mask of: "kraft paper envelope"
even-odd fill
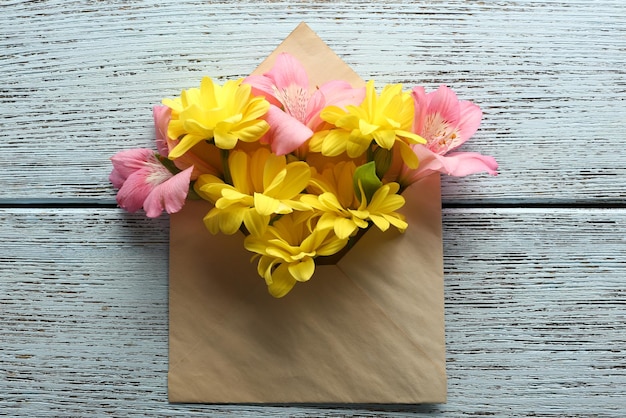
[[[243,234],[212,236],[204,227],[202,219],[212,206],[202,201],[188,202],[184,210],[171,216],[170,267],[170,341],[168,387],[170,402],[221,403],[437,403],[446,401],[443,279],[440,192],[439,176],[435,175],[422,180],[405,191],[406,205],[402,209],[410,225],[404,234],[391,229],[383,233],[373,226],[336,265],[319,265],[310,282],[299,283],[282,300],[269,296],[264,280],[258,274],[250,253],[243,248]],[[313,84],[339,77],[360,85],[362,81],[306,25],[301,24],[256,71],[263,72],[270,68],[276,53],[286,51],[296,56],[307,68]]]

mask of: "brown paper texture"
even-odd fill
[[[401,209],[410,225],[404,234],[391,229],[384,233],[372,227],[336,265],[317,266],[315,274],[309,282],[297,284],[282,300],[271,297],[251,258],[252,254],[243,248],[243,234],[212,236],[204,227],[202,217],[212,208],[208,202],[189,201],[182,211],[171,216],[170,243],[170,305],[168,390],[170,402],[221,403],[440,403],[446,400],[442,247],[439,175],[421,180],[403,193],[408,203]],[[262,73],[270,68],[277,53],[285,51],[297,57],[307,69],[313,84],[339,78],[359,84],[363,82],[305,24],[301,24],[254,73]]]

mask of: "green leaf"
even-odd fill
[[[353,178],[353,187],[358,200],[362,202],[361,190],[359,187],[359,182],[364,192],[367,202],[370,202],[374,194],[383,184],[376,174],[376,165],[374,161],[371,161],[356,168]]]

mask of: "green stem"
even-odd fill
[[[225,183],[232,185],[232,178],[228,162],[229,158],[229,151],[224,149],[220,149],[220,155],[224,173],[224,179]]]
[[[367,150],[367,162],[369,162],[374,161],[374,148],[376,144],[373,140]]]

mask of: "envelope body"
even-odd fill
[[[182,211],[171,216],[170,235],[169,363],[168,388],[170,402],[223,403],[438,403],[446,401],[443,278],[440,183],[438,175],[432,175],[413,185],[403,193],[406,203],[402,210],[410,226],[403,234],[391,229],[385,232],[372,227],[337,264],[317,266],[314,276],[307,283],[299,283],[285,298],[275,299],[269,295],[264,281],[258,274],[250,253],[243,248],[244,235],[212,235],[205,229],[202,219],[212,206],[206,201],[189,201]],[[312,86],[335,78],[347,80],[355,86],[362,85],[362,80],[305,25],[301,24],[254,73],[262,73],[270,69],[277,53],[289,52],[301,61],[307,69]]]

